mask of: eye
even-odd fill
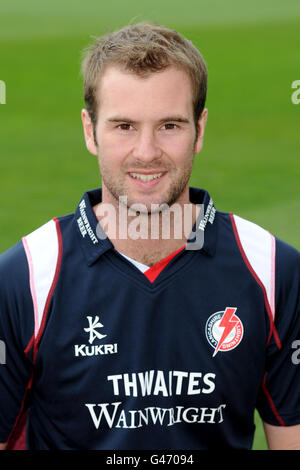
[[[124,123],[120,124],[116,127],[121,130],[128,131],[133,129],[133,126],[131,124],[127,123]]]
[[[178,126],[176,124],[172,123],[166,123],[161,127],[164,128],[166,130],[173,130],[178,128]]]

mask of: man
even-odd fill
[[[297,251],[259,227],[234,215],[218,212],[206,190],[188,187],[194,156],[201,151],[207,117],[205,106],[207,73],[203,58],[193,45],[177,33],[159,25],[137,24],[97,40],[87,51],[83,63],[86,109],[81,112],[87,150],[98,157],[103,188],[85,193],[75,213],[50,221],[2,255],[0,263],[0,337],[6,345],[6,363],[0,367],[0,439],[3,443],[16,440],[18,423],[28,408],[27,447],[31,449],[250,449],[253,441],[255,407],[260,411],[270,449],[300,449],[300,370],[292,360],[292,345],[300,336],[300,256]]]

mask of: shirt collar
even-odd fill
[[[217,224],[216,220],[217,214],[212,198],[206,190],[192,187],[189,188],[190,194],[190,202],[200,205],[200,211],[190,236],[187,242],[187,249],[192,250],[202,250],[212,256],[215,254],[217,235]]]
[[[82,197],[75,213],[75,218],[76,228],[85,257],[89,266],[93,264],[102,254],[114,247],[99,223],[93,210],[93,206],[102,202],[102,188],[85,192]],[[200,205],[200,211],[186,246],[186,250],[203,250],[210,255],[213,256],[215,252],[217,229],[215,220],[217,214],[212,200],[207,191],[197,188],[190,187],[190,202]]]
[[[104,253],[113,247],[113,245],[101,227],[93,210],[93,206],[100,203],[102,200],[102,189],[100,188],[85,193],[80,202],[75,213],[76,228],[79,235],[81,245],[88,264],[90,266]]]

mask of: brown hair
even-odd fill
[[[176,31],[157,24],[145,23],[126,26],[120,30],[95,39],[94,43],[84,50],[82,65],[82,72],[84,80],[84,100],[94,128],[94,137],[97,120],[98,105],[96,95],[99,82],[107,66],[114,64],[119,66],[125,70],[141,77],[146,77],[151,73],[159,72],[172,65],[179,67],[189,73],[193,89],[194,120],[197,129],[197,123],[205,105],[207,88],[207,69],[204,59],[192,42],[184,38]]]

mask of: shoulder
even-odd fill
[[[0,255],[0,302],[1,316],[0,323],[6,332],[9,324],[14,326],[14,331],[22,331],[23,344],[27,344],[32,334],[33,328],[36,334],[41,322],[48,297],[52,293],[54,284],[58,277],[62,255],[62,239],[59,219],[52,219],[24,237],[15,245]],[[63,216],[62,224],[68,223]]]
[[[28,277],[28,270],[26,256],[24,248],[22,241],[19,242],[0,255],[0,287],[2,291],[9,286],[14,286],[19,288],[21,283],[26,281],[26,277]]]
[[[286,274],[291,273],[295,270],[300,272],[300,252],[296,248],[282,240],[276,237],[275,236],[276,243],[276,247],[277,259],[281,270],[286,272]]]
[[[300,254],[298,250],[289,244],[283,241],[258,224],[233,214],[228,214],[226,219],[230,218],[232,229],[237,245],[246,265],[258,281],[265,289],[273,314],[275,309],[275,299],[277,303],[282,296],[282,292],[286,293],[292,289],[294,294],[300,292]]]
[[[60,225],[66,223],[70,219],[67,215],[58,219],[56,218],[50,220],[27,235],[22,238],[19,242],[1,254],[0,255],[0,286],[1,298],[5,294],[12,294],[21,295],[23,288],[28,289],[30,277],[33,275],[37,266],[42,266],[47,269],[49,266],[50,261],[55,262],[59,255],[62,246]]]
[[[57,256],[62,247],[62,232],[72,228],[72,224],[74,220],[74,214],[69,214],[63,216],[51,219],[30,233],[26,235],[16,244],[4,252],[0,254],[0,281],[8,280],[11,282],[15,276],[19,281],[24,269],[28,274],[28,266],[30,267],[32,260],[32,255],[41,261],[53,257]]]
[[[284,304],[285,306],[289,304],[298,305],[297,309],[299,313],[300,305],[300,254],[298,250],[289,244],[277,238],[276,239],[276,283],[277,299],[278,305]]]
[[[300,268],[300,252],[294,247],[276,236],[263,227],[253,222],[234,214],[228,214],[231,220],[231,223],[237,239],[244,245],[250,249],[256,250],[258,256],[262,256],[266,249],[269,250],[269,255],[275,259],[276,259],[276,263],[281,269]]]
[[[0,255],[0,337],[7,343],[21,345],[21,349],[24,350],[32,335],[33,331],[33,308],[29,280],[29,271],[26,256],[22,242],[21,241]]]

